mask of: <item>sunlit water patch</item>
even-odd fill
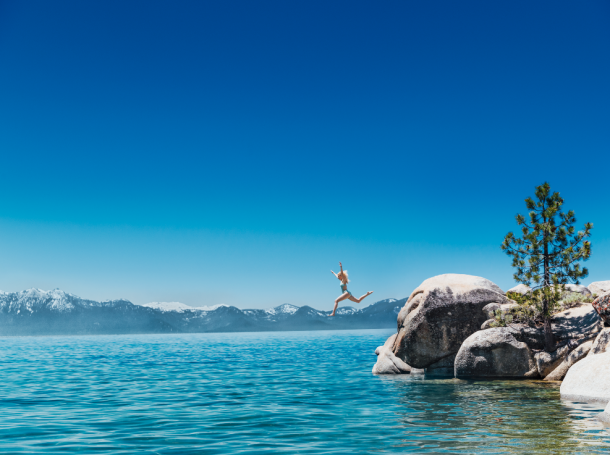
[[[375,361],[374,351],[392,332],[388,330],[356,331],[73,337],[37,337],[1,338],[0,363],[3,372],[0,387],[0,453],[14,453],[380,453],[610,453],[610,432],[595,417],[601,410],[600,406],[561,401],[557,384],[529,381],[463,381],[452,379],[427,379],[422,376],[373,376],[370,371]]]

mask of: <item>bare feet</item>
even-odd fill
[[[368,291],[370,292],[367,292],[366,296],[368,296],[374,292],[372,291]]]
[[[335,313],[333,313],[331,314],[327,315],[330,317],[335,316]]]

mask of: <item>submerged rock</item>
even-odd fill
[[[601,402],[607,403],[610,399],[610,352],[585,357],[570,367],[561,385],[560,390],[561,397],[569,400],[578,401]]]
[[[454,362],[457,355],[453,354],[434,363],[427,367],[425,370],[426,375],[433,376],[450,377],[454,377]]]
[[[605,411],[596,416],[601,421],[606,423],[610,423],[610,401],[606,406],[604,410]]]
[[[375,353],[378,357],[377,361],[372,370],[372,374],[406,374],[410,373],[411,369],[408,365],[394,355],[391,349],[397,336],[395,334],[388,338],[384,345],[377,348]]]
[[[470,378],[475,377],[490,378],[529,378],[538,376],[536,365],[532,352],[526,343],[518,340],[520,333],[506,327],[498,327],[477,332],[468,337],[462,345],[455,359],[455,377],[460,378]]]
[[[509,303],[502,290],[494,283],[481,277],[459,274],[445,274],[428,279],[415,289],[398,315],[398,333],[393,348],[394,354],[413,367],[426,368],[443,359],[457,353],[466,338],[480,329],[487,316],[483,310],[485,306],[491,303],[505,304]]]

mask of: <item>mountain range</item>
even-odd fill
[[[57,289],[49,291],[31,289],[12,293],[0,292],[0,336],[110,334],[230,332],[257,331],[273,331],[392,328],[396,327],[396,318],[406,299],[388,299],[380,301],[359,310],[349,306],[339,307],[335,317],[328,317],[329,311],[320,311],[308,306],[298,307],[287,303],[268,309],[245,309],[224,305],[209,307],[193,307],[177,302],[155,302],[142,305],[137,305],[123,299],[98,302],[81,298]]]

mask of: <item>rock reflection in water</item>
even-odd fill
[[[380,379],[397,389],[397,398],[402,407],[397,413],[399,425],[395,427],[395,432],[402,427],[405,437],[403,443],[396,448],[396,452],[467,453],[503,453],[544,454],[569,453],[597,453],[610,451],[610,431],[594,417],[604,409],[599,405],[560,400],[558,385],[546,382],[501,380],[489,381],[470,381],[454,379],[427,379],[423,376],[403,376],[386,376]]]

